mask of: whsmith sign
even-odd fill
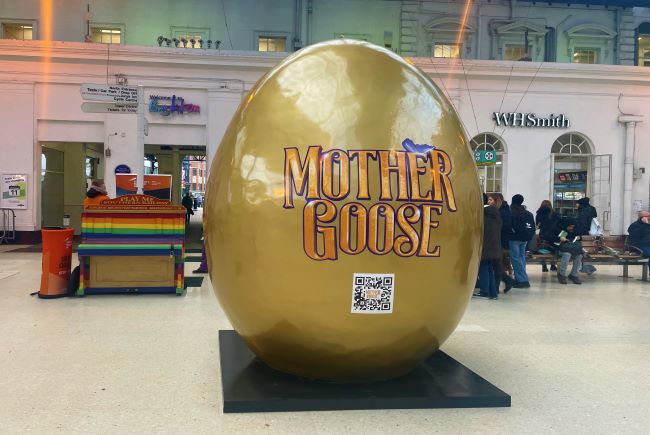
[[[493,119],[497,126],[510,127],[522,127],[535,128],[539,127],[548,128],[568,128],[570,125],[570,121],[563,114],[555,116],[552,114],[547,117],[539,117],[535,114],[531,113],[512,112],[507,113],[493,112]]]

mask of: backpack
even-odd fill
[[[536,231],[536,227],[534,217],[531,212],[524,210],[515,215],[513,219],[513,229],[516,237],[520,237],[523,241],[529,242],[534,236]]]

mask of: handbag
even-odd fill
[[[602,228],[597,218],[592,218],[591,224],[590,226],[589,235],[594,236],[602,236],[603,234]]]
[[[567,252],[571,254],[573,256],[577,255],[581,255],[583,252],[583,248],[581,242],[577,241],[575,242],[566,242],[562,243],[559,247],[559,251],[562,252]]]

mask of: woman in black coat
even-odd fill
[[[548,245],[550,245],[549,241],[544,238],[544,234],[546,234],[550,228],[554,228],[558,223],[560,219],[559,215],[554,210],[550,201],[548,200],[543,200],[540,206],[536,213],[535,221],[536,225],[539,230],[538,241],[538,245],[545,245],[544,242]],[[542,261],[542,272],[548,272],[548,268],[545,261]],[[554,259],[551,263],[550,271],[556,271],[557,269]],[[545,246],[542,247],[549,249]]]
[[[485,297],[492,299],[498,299],[498,290],[497,283],[501,280],[496,277],[500,271],[501,255],[501,219],[499,211],[494,204],[494,200],[483,194],[484,210],[484,234],[481,261],[479,269],[479,282],[480,292],[478,296]]]
[[[501,280],[505,283],[504,293],[507,293],[511,289],[514,284],[514,280],[511,276],[513,271],[508,252],[509,241],[512,234],[512,219],[509,206],[501,193],[492,193],[487,196],[494,201],[494,205],[499,209],[502,225],[500,238],[502,250],[502,261],[499,270],[500,279],[497,283],[497,290]]]

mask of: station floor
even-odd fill
[[[552,273],[542,273],[539,266],[529,266],[532,289],[514,290],[494,301],[473,298],[459,327],[442,347],[446,352],[512,396],[512,408],[232,414],[222,414],[217,330],[231,328],[206,279],[200,288],[190,288],[182,298],[171,295],[98,296],[45,300],[28,295],[39,287],[40,253],[6,252],[6,246],[0,249],[0,433],[83,434],[137,433],[202,434],[422,434],[430,433],[571,434],[650,433],[650,283],[619,278],[621,267],[603,266],[581,286],[558,284]],[[189,273],[197,263],[188,263],[185,271]],[[640,269],[630,269],[634,275],[640,275]]]

